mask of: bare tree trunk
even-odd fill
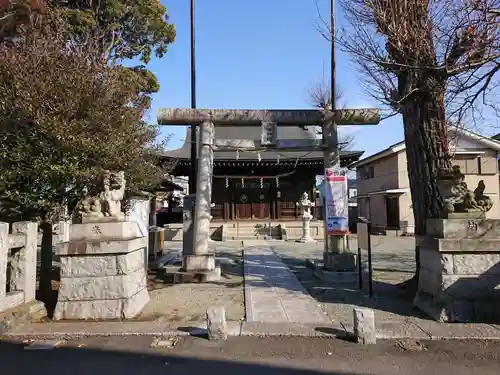
[[[424,236],[426,232],[426,219],[431,218],[440,218],[443,206],[443,200],[439,193],[436,181],[440,168],[450,168],[451,164],[448,151],[448,141],[444,101],[444,86],[424,82],[425,86],[420,83],[419,87],[427,87],[427,90],[422,90],[419,95],[405,101],[403,105],[403,117],[409,180],[412,199],[412,205],[415,223],[415,236]],[[417,246],[415,250],[416,266],[416,277],[417,281],[420,268],[420,255]],[[440,87],[435,89],[431,87]]]
[[[42,229],[41,259],[40,272],[39,291],[42,296],[49,297],[52,290],[52,274],[53,240],[53,233],[52,224],[44,220],[41,225]]]

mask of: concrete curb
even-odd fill
[[[49,323],[29,323],[5,333],[0,338],[6,339],[21,338],[46,339],[70,339],[86,337],[107,337],[148,336],[155,337],[176,336],[180,337],[191,336],[205,337],[207,335],[206,324],[198,322],[192,322],[190,327],[177,327],[167,323],[153,322],[53,322]],[[500,326],[484,324],[449,324],[430,322],[428,327],[409,322],[404,324],[383,323],[377,330],[377,339],[385,340],[400,339],[435,340],[461,340],[465,339],[484,340],[500,340]],[[284,323],[268,323],[232,321],[227,321],[228,336],[285,337],[332,337],[347,340],[352,340],[353,336],[352,328],[336,324],[327,325]]]
[[[166,324],[135,322],[106,322],[102,323],[34,323],[28,324],[6,333],[1,338],[10,338],[57,339],[71,339],[87,337],[113,337],[146,336],[157,337],[174,336],[183,337],[188,336],[203,337],[207,336],[206,324],[198,323],[196,327],[183,328],[170,326]],[[331,337],[348,338],[353,335],[342,329],[332,326],[304,325],[300,324],[227,321],[227,335],[235,337],[242,336],[269,337]]]

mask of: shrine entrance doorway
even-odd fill
[[[240,182],[235,183],[235,187],[233,201],[235,204],[236,214],[238,219],[269,219],[271,214],[272,197],[271,192],[271,182],[265,182],[261,185],[260,180],[246,180],[243,184]]]

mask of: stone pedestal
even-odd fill
[[[302,215],[302,235],[298,242],[303,243],[315,243],[316,241],[311,237],[310,232],[310,222],[312,218],[312,215],[304,215],[306,214]]]
[[[335,235],[337,236],[328,236],[329,246],[329,251],[323,253],[323,261],[325,270],[340,272],[357,272],[356,263],[356,255],[352,253],[347,252],[346,245],[346,240],[345,236]]]
[[[58,296],[58,300],[54,314],[54,319],[85,320],[127,319],[137,316],[149,300],[145,263],[145,249],[148,243],[148,236],[137,237],[137,223],[121,221],[108,221],[72,225],[70,231],[70,241],[58,244],[56,248],[56,254],[61,258],[61,278]]]
[[[324,267],[326,270],[338,272],[357,272],[356,263],[356,255],[351,253],[333,253],[329,252],[327,253],[323,253],[323,257]]]
[[[421,267],[418,284],[418,290],[414,304],[437,321],[452,322],[479,322],[500,323],[500,220],[495,219],[459,218],[448,219],[431,219],[427,221],[427,237],[417,238],[417,246],[419,246]]]

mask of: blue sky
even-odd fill
[[[196,0],[197,108],[310,108],[309,90],[322,81],[329,80],[330,45],[317,31],[318,19],[317,5],[326,18],[329,13],[329,0],[244,0]],[[190,57],[189,0],[161,0],[168,8],[171,21],[175,24],[177,31],[177,40],[162,59],[153,59],[148,66],[159,78],[161,89],[154,97],[152,110],[149,115],[149,121],[156,122],[156,109],[163,107],[190,107]],[[352,148],[365,151],[365,157],[404,139],[401,119],[397,117],[382,122],[379,126],[359,127],[344,130],[355,134],[356,140]],[[361,90],[354,66],[349,56],[338,51],[337,56],[337,81],[345,95],[345,102],[351,108],[378,105]],[[180,127],[163,127],[163,135],[175,133],[167,148],[176,148],[181,146],[186,130]],[[339,6],[338,22],[342,17]]]

